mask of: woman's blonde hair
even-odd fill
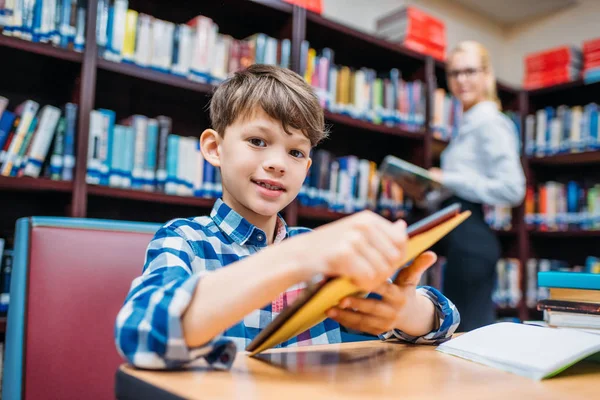
[[[462,41],[455,46],[448,56],[448,61],[450,60],[453,55],[459,52],[471,52],[476,54],[480,57],[481,66],[486,75],[485,99],[496,103],[500,111],[501,107],[501,102],[498,96],[497,92],[496,79],[490,56],[488,50],[480,43],[476,41]],[[447,65],[449,68],[450,63],[448,62]]]

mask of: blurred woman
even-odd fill
[[[492,294],[495,284],[496,264],[501,255],[500,244],[495,234],[484,221],[483,204],[492,205],[517,206],[522,202],[525,192],[525,177],[520,163],[517,132],[514,123],[500,111],[501,106],[496,91],[496,81],[488,52],[481,44],[473,41],[460,42],[449,55],[447,62],[447,76],[450,92],[462,102],[463,114],[458,133],[441,155],[441,169],[433,168],[429,171],[453,194],[441,203],[441,207],[458,201],[464,210],[471,210],[472,216],[443,240],[438,251],[447,258],[444,276],[443,291],[456,305],[461,315],[460,331],[467,331],[495,322],[496,318]]]

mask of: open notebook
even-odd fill
[[[558,374],[574,364],[588,357],[600,353],[600,335],[573,330],[559,329],[505,322],[490,325],[468,332],[438,346],[437,350],[452,355],[502,370],[537,380],[549,378]]]
[[[259,353],[299,334],[312,327],[326,318],[325,312],[336,305],[344,298],[351,295],[364,295],[348,278],[338,277],[323,280],[317,284],[309,286],[290,306],[286,308],[263,330],[256,337],[245,349],[253,355]],[[469,211],[460,212],[460,204],[453,204],[408,227],[407,232],[409,238],[406,252],[400,264],[402,266],[428,249],[471,215]]]

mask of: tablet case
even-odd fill
[[[363,295],[360,291],[348,278],[338,277],[323,280],[317,284],[311,285],[288,307],[281,312],[266,328],[262,330],[246,348],[251,356],[261,352],[293,337],[303,332],[327,318],[325,312],[336,305],[344,298],[351,295]],[[399,265],[403,266],[428,249],[471,215],[470,211],[460,212],[460,204],[453,204],[412,225],[407,228],[408,241],[406,253]]]

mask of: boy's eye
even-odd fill
[[[265,147],[266,145],[265,141],[261,139],[257,138],[250,138],[249,141],[252,145],[259,147]]]
[[[304,157],[304,153],[298,150],[291,150],[289,154],[296,158],[302,158]]]

